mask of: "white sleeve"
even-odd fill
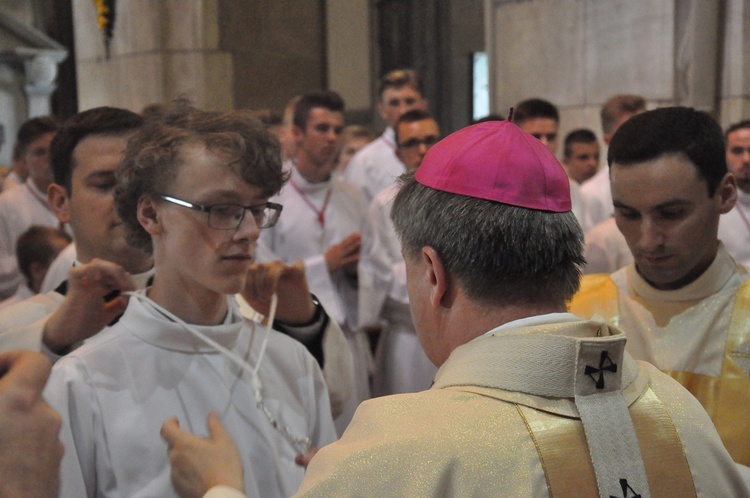
[[[64,297],[56,293],[49,293],[37,295],[8,307],[0,310],[0,352],[15,349],[29,350],[44,353],[53,363],[61,357],[53,353],[42,344],[43,329],[50,315],[58,308]]]
[[[107,455],[95,453],[95,445],[94,420],[95,416],[90,392],[81,375],[83,368],[77,365],[78,360],[74,358],[66,358],[64,362],[58,362],[53,369],[43,394],[45,399],[62,417],[62,425],[60,434],[65,450],[60,469],[61,479],[59,497],[96,497],[96,486],[98,479],[105,480],[104,476],[98,476],[98,459],[103,459]]]
[[[15,241],[10,229],[6,203],[0,206],[0,298],[4,299],[13,295],[21,282],[23,278],[19,270],[15,254]]]

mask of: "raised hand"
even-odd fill
[[[43,336],[43,343],[54,352],[63,354],[75,344],[97,333],[126,309],[128,298],[118,295],[107,300],[104,298],[115,291],[128,291],[136,289],[129,274],[120,266],[111,262],[95,258],[90,263],[72,267],[68,274],[68,288],[66,296],[61,305],[45,324]]]

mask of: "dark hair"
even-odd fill
[[[507,119],[501,114],[497,113],[491,113],[481,118],[473,120],[470,124],[478,124],[486,122],[497,121],[503,121]]]
[[[519,125],[531,119],[545,118],[553,120],[559,124],[559,113],[556,107],[548,101],[537,98],[521,101],[514,107],[513,114],[513,122]]]
[[[642,97],[637,95],[621,94],[609,98],[603,105],[600,112],[601,122],[603,133],[608,135],[613,133],[615,125],[620,118],[625,114],[636,114],[646,110],[646,100]]]
[[[143,118],[137,114],[124,109],[109,107],[98,107],[77,114],[65,121],[51,144],[50,159],[54,182],[66,188],[68,195],[72,195],[72,172],[75,166],[73,157],[75,149],[82,140],[91,135],[119,136],[137,130],[143,124]]]
[[[665,154],[683,154],[697,169],[700,175],[707,183],[709,196],[713,196],[722,179],[728,171],[726,161],[724,140],[720,126],[711,116],[704,112],[685,107],[666,107],[638,114],[629,119],[616,131],[609,145],[607,160],[610,167],[616,162],[618,166],[628,166],[657,158]]]
[[[72,239],[65,231],[52,227],[33,225],[18,237],[15,248],[15,252],[19,268],[29,284],[31,284],[31,264],[38,262],[45,266],[49,265],[59,252],[53,241],[57,239],[62,239],[70,243]]]
[[[582,230],[572,212],[556,213],[534,210],[436,190],[422,185],[415,180],[413,172],[401,176],[403,184],[392,205],[391,216],[402,243],[405,257],[414,259],[423,247],[430,246],[436,251],[450,276],[474,300],[492,305],[505,304],[563,304],[573,296],[579,287],[580,265],[584,264]]]
[[[21,155],[25,154],[28,146],[33,142],[43,135],[53,132],[57,132],[60,126],[58,121],[54,118],[50,116],[43,116],[30,119],[23,123],[18,130],[16,138],[16,147],[18,147]]]
[[[420,73],[413,69],[404,68],[390,71],[381,78],[378,90],[378,96],[382,99],[384,93],[387,89],[392,88],[398,89],[407,86],[411,87],[423,97],[424,95],[424,84],[423,79]]]
[[[725,143],[728,139],[729,134],[741,129],[750,129],[750,120],[745,120],[738,122],[731,125],[727,129],[724,135]]]
[[[583,143],[588,144],[597,142],[597,139],[594,133],[588,129],[581,128],[574,130],[567,134],[564,143],[564,157],[569,158],[572,151],[572,143]]]
[[[394,128],[395,136],[395,140],[396,144],[399,144],[399,140],[398,133],[399,128],[402,123],[410,123],[422,121],[427,120],[435,120],[432,116],[428,111],[419,109],[412,109],[399,117]]]
[[[191,144],[201,144],[211,150],[222,151],[230,157],[229,164],[237,169],[244,181],[259,188],[263,197],[269,197],[279,192],[287,176],[282,170],[279,140],[247,111],[208,112],[195,109],[186,100],[178,100],[160,116],[147,121],[128,143],[122,165],[116,174],[115,206],[126,230],[126,240],[133,246],[152,253],[152,239],[137,219],[137,207],[141,197],[150,196],[156,198],[165,191],[178,175],[182,161],[182,147]]]
[[[283,125],[282,114],[268,110],[263,111],[259,111],[255,113],[255,116],[263,123],[266,128],[270,128]]]
[[[303,94],[295,104],[293,119],[293,124],[302,130],[306,129],[308,119],[311,111],[315,108],[323,108],[333,112],[339,112],[343,113],[345,105],[343,100],[338,93],[331,91],[320,91]]]

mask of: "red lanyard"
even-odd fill
[[[386,137],[384,133],[380,138],[382,140],[386,143],[388,147],[395,151],[396,149],[396,144],[394,143],[387,137]]]
[[[331,186],[328,187],[324,201],[322,206],[319,211],[310,199],[299,187],[294,180],[295,179],[290,179],[290,183],[295,190],[301,197],[306,204],[316,213],[318,222],[322,230],[325,226],[325,212],[327,208],[331,195]]]

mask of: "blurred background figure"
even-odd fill
[[[336,172],[341,175],[346,169],[352,157],[361,149],[375,139],[375,134],[367,127],[360,125],[350,125],[345,127],[342,133],[342,144],[336,164]]]
[[[594,133],[588,129],[577,129],[567,134],[564,143],[564,149],[563,164],[567,173],[570,178],[579,184],[582,184],[594,176],[598,170],[600,158],[600,145]]]
[[[21,235],[16,242],[16,256],[19,268],[24,278],[25,282],[19,286],[15,294],[0,303],[0,308],[20,301],[38,293],[42,283],[51,263],[64,248],[72,241],[71,236],[64,231],[56,228],[34,225]]]

